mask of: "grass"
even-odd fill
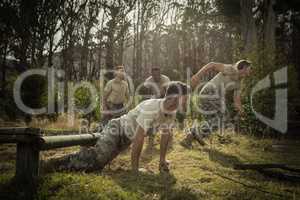
[[[266,177],[259,173],[254,171],[238,171],[233,169],[233,164],[244,163],[283,163],[293,166],[300,166],[300,155],[293,151],[287,151],[283,152],[272,150],[271,145],[279,142],[271,139],[259,139],[244,135],[235,135],[228,133],[224,136],[220,137],[216,135],[209,139],[206,146],[200,146],[195,143],[193,149],[189,150],[182,147],[179,143],[183,136],[180,131],[177,131],[172,145],[167,156],[171,163],[171,175],[158,173],[159,149],[159,138],[157,138],[156,144],[152,151],[147,150],[147,144],[142,155],[140,166],[147,169],[147,171],[136,176],[130,172],[130,150],[123,153],[108,166],[105,169],[101,174],[97,173],[92,173],[86,174],[82,172],[58,172],[42,176],[40,182],[38,193],[38,199],[113,199],[117,200],[122,199],[126,200],[137,199],[149,200],[156,199],[185,200],[208,199],[239,199],[300,199],[300,184],[286,182]],[[14,168],[0,168],[1,175],[0,178],[0,199],[14,199],[16,190],[10,182],[14,173]],[[14,148],[11,146],[1,146],[0,153],[7,159],[0,164],[6,163],[7,166],[14,166],[13,156],[8,156],[14,154]],[[49,158],[78,150],[78,147],[59,150],[43,152],[43,158]],[[296,140],[294,144],[299,145]]]
[[[42,118],[38,118],[38,117],[32,119],[32,120],[28,126],[31,127],[36,127],[44,129],[47,129],[55,131],[56,130],[79,130],[80,125],[81,123],[78,117],[76,116],[73,118],[67,114],[60,114],[55,121],[52,121],[50,120],[46,117]]]

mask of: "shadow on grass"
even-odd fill
[[[160,145],[154,145],[146,144],[146,146],[142,153],[141,158],[141,160],[145,163],[150,163],[154,158],[159,157],[160,153]],[[167,152],[168,154],[174,150],[174,148],[175,147],[171,146],[167,149]]]
[[[210,160],[218,163],[224,167],[229,168],[234,168],[232,167],[236,164],[242,164],[242,163],[238,157],[231,155],[225,153],[217,150],[215,149],[205,148],[204,151],[208,153],[209,157]]]
[[[33,188],[25,182],[17,182],[13,175],[13,173],[9,173],[8,175],[3,178],[4,177],[1,177],[0,184],[0,199],[10,200],[17,200],[30,199],[28,195],[28,191]]]
[[[130,171],[124,170],[119,170],[117,171],[111,171],[110,176],[114,181],[124,189],[136,193],[141,193],[146,195],[155,196],[160,196],[160,199],[177,200],[182,200],[180,199],[189,200],[198,200],[202,195],[194,191],[187,187],[183,187],[179,188],[174,187],[177,181],[174,175],[165,173],[161,174],[147,173],[139,173],[137,176]]]
[[[8,200],[13,199],[17,199],[16,192],[17,190],[15,186],[15,182],[11,179],[12,180],[5,180],[5,183],[4,181],[3,183],[4,180],[1,180],[0,187],[0,199],[6,199]]]
[[[145,163],[149,163],[156,157],[160,155],[160,149],[155,146],[153,146],[147,145],[145,149],[143,151],[141,156],[141,160]]]

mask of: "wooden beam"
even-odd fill
[[[101,137],[101,134],[99,133],[94,133],[92,134],[83,134],[75,135],[55,136],[44,136],[39,138],[38,144],[38,148],[41,150],[47,150],[51,149],[67,147],[71,146],[82,145],[94,145],[99,137]]]
[[[68,135],[56,136],[41,136],[41,130],[37,128],[19,127],[9,127],[7,128],[0,128],[0,143],[17,143],[16,170],[15,178],[17,182],[21,187],[20,191],[21,199],[34,199],[36,192],[38,184],[39,168],[39,151],[44,150],[73,146],[80,145],[94,145],[99,137],[101,137],[101,133],[87,134]]]

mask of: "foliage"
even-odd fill
[[[92,112],[84,115],[81,117],[87,117],[89,121],[92,117],[95,120],[99,120],[101,116],[100,110],[100,99],[98,94],[94,94],[92,95],[90,90],[87,88],[82,86],[82,87],[77,88],[74,94],[74,103],[76,107],[76,109],[86,109],[92,104],[92,97],[96,99],[93,99],[96,103],[96,106]]]
[[[299,94],[299,90],[297,88],[298,83],[297,78],[297,73],[295,73],[295,68],[292,66],[288,66],[283,65],[281,61],[282,57],[278,57],[276,58],[274,53],[266,50],[259,50],[261,51],[254,52],[248,56],[252,63],[252,69],[251,76],[243,82],[243,98],[244,106],[246,113],[246,118],[242,123],[242,127],[248,132],[258,134],[270,134],[275,132],[275,130],[269,129],[271,128],[259,121],[255,115],[254,116],[253,110],[269,118],[273,119],[275,112],[275,99],[276,89],[279,87],[287,87],[288,91],[288,109],[292,111],[295,104],[294,97]],[[287,67],[288,83],[282,86],[278,86],[274,85],[274,78],[273,73],[278,70],[283,68]],[[257,93],[253,97],[253,101],[251,105],[250,96],[251,92],[255,85],[259,84],[259,80],[260,81],[266,77],[269,76],[271,80],[271,87],[263,90]]]
[[[91,103],[92,102],[91,97],[92,96],[89,90],[87,89],[89,88],[81,87],[76,90],[74,95],[75,99],[75,106],[79,109],[86,109]]]
[[[21,97],[21,101],[27,106],[34,109],[40,108],[45,106],[45,103],[46,105],[45,99],[47,99],[47,85],[45,78],[37,75],[33,75],[25,79],[23,83],[22,84],[20,93]],[[14,90],[15,82],[17,78],[17,74],[12,74],[7,81],[6,88],[6,94],[2,97],[1,98],[1,106],[4,106],[1,110],[1,116],[5,117],[6,116],[10,119],[15,119],[24,116],[25,113],[18,108],[16,104],[16,102],[14,98]],[[31,84],[34,83],[36,84]]]
[[[154,65],[159,65],[163,73],[167,75],[173,80],[186,80],[188,68],[194,73],[199,70],[201,66],[211,61],[227,63],[232,63],[239,59],[247,57],[255,62],[253,80],[245,81],[246,88],[245,93],[249,92],[252,85],[269,73],[274,72],[278,66],[289,65],[289,70],[299,73],[298,64],[297,39],[299,35],[299,28],[298,5],[295,0],[286,2],[278,0],[273,7],[268,6],[272,1],[266,1],[262,4],[256,5],[258,1],[246,0],[234,0],[230,2],[218,0],[190,0],[186,1],[176,0],[169,1],[157,0],[124,0],[120,1],[92,0],[62,0],[44,1],[40,0],[29,2],[19,0],[11,1],[0,2],[0,42],[1,72],[4,76],[1,80],[1,92],[11,93],[2,100],[5,112],[13,118],[20,114],[13,105],[12,91],[8,91],[5,87],[10,78],[8,73],[11,69],[5,65],[5,59],[12,59],[17,63],[15,68],[22,69],[49,67],[63,70],[65,82],[90,81],[98,80],[104,68],[111,69],[117,64],[124,64],[127,72],[136,83],[142,83],[149,74],[149,68]],[[24,98],[33,102],[25,102],[34,107],[40,107],[47,104],[47,96],[44,83],[39,80],[24,88]],[[272,52],[261,45],[248,55],[244,55],[245,47],[268,42],[268,32],[272,33],[276,31],[282,35],[282,42],[277,44],[283,52]],[[274,103],[269,97],[274,91],[270,90],[266,93],[259,94],[257,109],[267,115],[272,117],[273,110],[267,110],[266,106]],[[90,102],[89,98],[90,94],[82,88],[76,92],[76,105],[80,108],[86,107]],[[92,115],[97,120],[101,117],[99,97],[97,101],[97,108]],[[290,91],[296,91],[295,77],[297,73],[291,73],[292,85]],[[246,40],[249,26],[252,37],[257,36],[258,41]],[[257,23],[250,26],[242,21],[245,17]],[[270,13],[276,15],[270,24],[265,21]],[[274,19],[284,18],[280,27],[275,26]],[[249,101],[245,95],[246,107],[250,108]],[[286,31],[286,27],[292,27],[293,30]],[[285,61],[278,59],[283,56],[284,51]],[[247,6],[248,13],[242,12]],[[266,103],[260,103],[265,97]],[[269,13],[268,7],[273,11]],[[35,85],[40,85],[36,90]]]

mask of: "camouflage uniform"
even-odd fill
[[[101,137],[97,141],[96,145],[92,147],[86,147],[82,148],[79,152],[60,158],[56,165],[60,165],[54,167],[63,170],[84,170],[86,171],[101,170],[111,161],[122,151],[129,147],[132,141],[125,135],[124,130],[120,124],[120,118],[114,119],[108,122],[108,123],[103,130]]]
[[[106,125],[107,124],[109,120],[120,117],[121,116],[126,113],[126,108],[125,110],[124,104],[118,104],[108,103],[107,108],[108,106],[107,111],[109,111],[109,113],[107,113],[103,114],[102,123],[104,125]]]
[[[199,107],[203,113],[202,112],[203,120],[208,123],[206,127],[202,127],[202,130],[197,130],[197,132],[201,131],[204,133],[208,132],[207,131],[211,132],[218,129],[219,125],[219,121],[222,117],[224,114],[225,110],[222,104],[222,98],[212,98],[206,99],[200,99],[200,102]],[[212,89],[207,89],[206,94],[207,95],[214,95],[215,91]],[[196,128],[194,125],[193,128]],[[198,129],[200,128],[198,127],[197,127]]]
[[[54,159],[49,162],[51,163],[46,163],[49,167],[47,168],[66,170],[83,170],[88,171],[101,170],[121,152],[130,146],[132,140],[134,140],[137,128],[139,126],[146,132],[151,128],[168,127],[172,127],[176,115],[172,113],[168,114],[165,114],[162,109],[164,99],[151,99],[143,102],[138,105],[133,109],[119,118],[110,120],[99,135],[101,135],[97,141],[95,146],[82,148],[79,152],[64,157],[59,159]]]
[[[238,70],[234,66],[230,65],[225,65],[223,73],[221,72],[207,84],[202,89],[200,92],[201,95],[207,95],[209,98],[200,98],[200,107],[202,110],[204,119],[206,120],[210,127],[210,131],[214,131],[220,127],[226,119],[228,112],[226,105],[226,93],[229,91],[234,91],[235,95],[240,93],[240,86],[241,82],[238,74]],[[213,85],[214,87],[210,86]]]
[[[194,123],[192,127],[187,134],[192,134],[192,137],[188,136],[181,142],[185,146],[190,146],[191,142],[190,138],[194,138],[201,143],[201,139],[209,135],[214,131],[222,127],[226,118],[226,109],[225,100],[226,92],[232,90],[236,93],[240,93],[240,80],[237,69],[231,65],[225,65],[223,72],[219,72],[214,78],[204,85],[200,92],[198,106],[201,110],[201,114],[204,119],[201,122],[201,127],[198,123]]]

